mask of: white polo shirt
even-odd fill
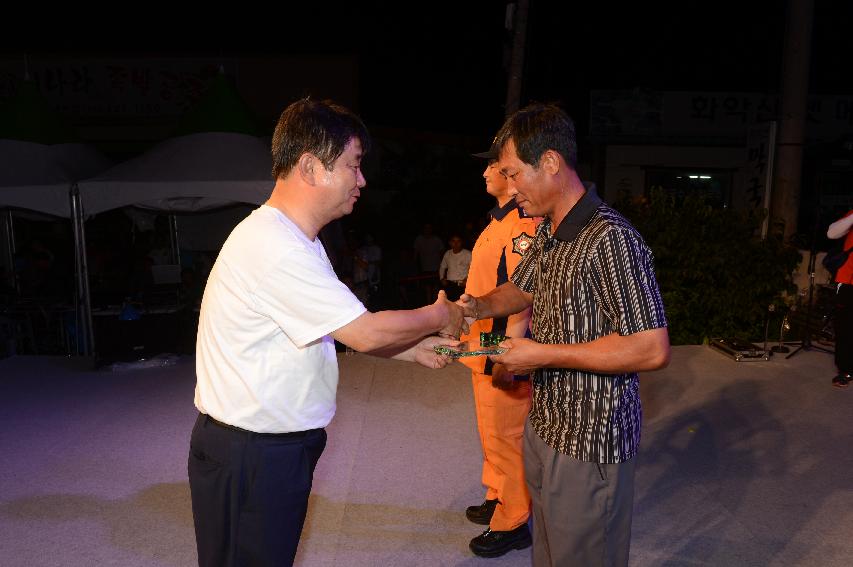
[[[197,340],[195,404],[199,411],[225,423],[256,432],[279,433],[326,427],[334,415],[338,373],[337,359],[331,332],[351,322],[366,311],[365,307],[336,276],[319,239],[309,240],[293,222],[277,209],[264,205],[254,211],[234,229],[222,248],[208,279],[201,306]]]
[[[442,259],[439,271],[440,278],[456,282],[464,280],[467,278],[472,258],[472,252],[466,249],[462,249],[459,253],[454,253],[453,250],[446,251]]]

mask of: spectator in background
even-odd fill
[[[846,261],[836,272],[835,278],[837,298],[836,305],[835,330],[836,336],[835,359],[838,373],[832,380],[833,387],[846,388],[853,379],[853,250]],[[827,237],[834,240],[844,239],[842,249],[847,250],[853,249],[853,210],[850,210],[840,219],[830,225],[827,231]]]
[[[466,249],[473,250],[475,244],[480,231],[478,231],[473,220],[467,220],[464,225],[462,232],[463,245]]]
[[[422,233],[415,238],[413,246],[416,260],[422,273],[437,273],[444,250],[444,246],[442,240],[434,234],[432,224],[427,223],[423,226]]]
[[[340,277],[351,274],[352,268],[349,246],[347,242],[347,237],[344,232],[340,220],[334,220],[321,229],[319,236],[326,250],[330,261],[336,273]]]
[[[442,287],[445,291],[449,300],[454,301],[458,299],[465,290],[470,265],[472,256],[470,250],[463,248],[462,238],[458,235],[453,235],[449,241],[451,249],[445,252],[440,264],[439,271],[439,275]]]
[[[423,293],[423,299],[421,304],[430,304],[436,292],[438,281],[438,271],[444,249],[443,241],[433,233],[433,225],[428,223],[423,226],[422,233],[415,238],[413,246],[416,261],[420,271],[420,286]]]
[[[397,281],[397,299],[398,303],[397,307],[406,309],[416,306],[416,301],[420,296],[421,291],[419,284],[419,270],[414,256],[414,252],[411,248],[403,247],[398,250],[396,261],[390,266],[386,266],[387,271],[390,267],[389,281]]]
[[[369,308],[373,307],[371,299],[375,298],[379,290],[382,254],[381,248],[376,244],[372,235],[366,234],[363,238],[361,244],[356,248],[353,258],[353,293]]]

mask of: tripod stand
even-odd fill
[[[820,218],[820,205],[818,205],[810,250],[808,269],[809,279],[809,284],[808,301],[806,309],[806,316],[802,331],[802,342],[800,346],[784,358],[788,359],[792,357],[802,350],[816,350],[830,354],[835,354],[832,350],[827,349],[823,347],[813,345],[811,341],[812,330],[811,326],[812,322],[812,313],[814,301],[815,274],[817,230]]]
[[[811,338],[812,331],[811,326],[811,320],[813,305],[814,279],[815,279],[814,266],[814,257],[813,253],[810,259],[809,276],[810,280],[809,287],[809,297],[806,312],[806,317],[802,332],[803,334],[802,345],[786,356],[786,360],[792,357],[802,350],[816,350],[830,354],[835,352],[820,346],[812,345]]]

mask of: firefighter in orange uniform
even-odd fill
[[[522,454],[522,437],[525,421],[530,408],[530,384],[528,376],[513,376],[498,364],[493,364],[486,356],[459,359],[471,368],[475,407],[483,454],[482,482],[486,488],[485,501],[480,505],[468,507],[466,517],[474,523],[490,526],[484,533],[470,540],[470,549],[478,556],[497,557],[513,549],[523,549],[532,543],[527,524],[530,507],[530,497],[525,484]],[[483,175],[487,192],[496,199],[497,205],[490,211],[491,221],[476,240],[465,292],[473,296],[480,296],[505,283],[533,241],[538,220],[527,217],[508,194],[507,182],[497,167],[497,149],[493,147],[489,151],[474,155],[489,160]],[[506,318],[478,320],[470,325],[470,333],[461,339],[479,339],[481,331],[514,337],[528,336],[530,309]]]

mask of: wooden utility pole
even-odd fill
[[[813,0],[788,0],[788,7],[781,84],[781,115],[775,162],[775,170],[770,207],[771,232],[783,236],[786,240],[796,233],[800,199],[803,151],[807,108],[813,10]]]
[[[528,15],[528,0],[518,0],[513,4],[507,4],[507,23],[511,22],[513,33],[513,42],[508,75],[507,96],[505,106],[505,115],[508,116],[519,109],[521,96]]]

